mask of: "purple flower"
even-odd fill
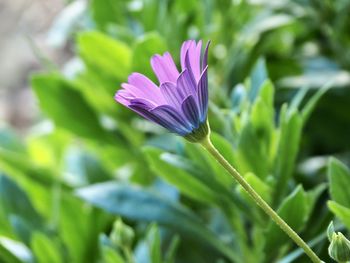
[[[184,42],[181,48],[181,74],[178,70],[172,57],[169,52],[164,53],[163,56],[156,54],[151,59],[151,66],[160,83],[159,87],[148,78],[140,73],[133,73],[129,76],[128,83],[122,83],[122,89],[117,92],[115,96],[115,100],[139,114],[145,118],[162,126],[172,132],[188,138],[191,140],[194,134],[198,133],[204,136],[208,133],[208,128],[206,123],[208,106],[208,96],[207,61],[209,42],[207,43],[203,57],[201,56],[202,40],[197,43],[193,40],[189,40]]]

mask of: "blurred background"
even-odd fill
[[[10,1],[2,0],[1,5],[1,57],[0,108],[1,119],[10,124],[21,134],[25,133],[37,119],[38,110],[28,82],[30,73],[52,66],[63,69],[74,56],[74,37],[80,31],[96,28],[115,37],[126,38],[130,41],[148,32],[159,31],[168,41],[174,34],[174,41],[168,42],[171,50],[181,43],[178,39],[205,37],[213,41],[212,55],[221,67],[229,61],[229,67],[222,78],[224,86],[230,89],[245,77],[257,58],[262,55],[267,59],[267,66],[270,70],[270,77],[282,91],[278,94],[277,103],[286,99],[283,88],[309,87],[316,88],[330,79],[334,79],[337,87],[349,86],[350,78],[348,71],[350,57],[348,32],[349,19],[346,14],[349,4],[347,0],[318,2],[305,0],[285,1],[221,1],[216,5],[207,0],[201,5],[193,0],[186,2],[179,1],[159,2],[156,7],[146,1],[123,1],[116,3],[101,3],[101,8],[93,1],[40,1],[18,0]],[[164,25],[160,24],[161,16],[165,14],[164,8],[169,4],[178,14],[176,18],[172,18]],[[327,138],[319,147],[319,151],[328,151],[324,147],[336,150],[340,141],[335,144]],[[350,133],[349,127],[339,119],[336,129],[342,137]],[[326,139],[327,127],[320,127],[315,132],[319,140]],[[339,110],[346,111],[346,99],[335,102]],[[175,33],[172,27],[174,21],[183,27]],[[157,18],[151,17],[157,9],[161,10]],[[132,33],[124,29],[125,25],[131,29]],[[348,93],[343,89],[340,93]],[[226,7],[230,10],[220,9]],[[105,10],[109,8],[116,11]]]
[[[0,68],[1,73],[0,92],[0,119],[9,123],[19,131],[24,132],[33,124],[37,111],[28,80],[29,73],[41,68],[40,62],[32,45],[36,46],[49,54],[55,62],[60,63],[65,54],[61,51],[56,51],[49,47],[46,42],[47,34],[55,18],[64,7],[64,1],[31,1],[23,0],[7,1],[3,0],[0,4],[0,10],[1,14],[0,19],[1,23],[0,30],[1,34],[0,45],[2,62]]]
[[[214,143],[235,166],[279,213],[311,244],[320,256],[330,262],[327,252],[328,242],[325,231],[330,221],[334,219],[336,228],[347,234],[350,227],[350,197],[347,193],[350,181],[350,72],[350,0],[89,0],[0,0],[0,262],[103,262],[138,263],[209,262],[268,263],[309,262],[307,258],[256,208],[238,186],[199,148],[140,118],[114,101],[113,96],[131,72],[141,72],[157,82],[149,63],[152,54],[170,51],[178,65],[180,45],[187,39],[211,41],[209,59],[210,120]]]

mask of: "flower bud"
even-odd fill
[[[132,228],[127,225],[123,223],[121,219],[117,219],[114,223],[112,233],[111,231],[110,238],[113,243],[114,244],[119,247],[130,247],[132,244],[134,237],[134,233]]]
[[[350,241],[346,239],[344,235],[343,234],[339,232],[337,233],[333,232],[331,240],[331,243],[328,249],[328,252],[331,258],[332,258],[338,262],[346,262],[350,260]]]
[[[335,232],[334,225],[333,226],[333,221],[331,221],[327,229],[327,236],[330,242],[332,241],[332,237]]]

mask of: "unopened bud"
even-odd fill
[[[112,233],[111,231],[110,237],[111,241],[116,245],[122,247],[130,247],[132,244],[134,237],[134,232],[132,228],[127,225],[123,223],[121,219],[117,219],[114,223]]]
[[[332,258],[338,262],[345,262],[350,261],[350,241],[347,239],[345,237],[342,233],[338,232],[338,233],[333,232],[331,240],[331,243],[328,249],[328,252],[331,258]]]

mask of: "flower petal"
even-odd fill
[[[200,121],[202,122],[206,119],[208,107],[208,83],[207,72],[208,66],[206,66],[201,75],[198,85],[198,103],[200,111]]]
[[[189,40],[184,43],[181,49],[181,62],[182,70],[191,68],[191,70],[196,80],[197,83],[200,77],[200,71],[201,53],[202,41],[199,41],[197,45],[194,40]],[[187,56],[188,53],[188,62],[186,62]]]
[[[194,77],[190,69],[185,69],[180,75],[178,79],[177,80],[177,87],[179,92],[181,92],[183,98],[185,98],[191,95],[195,96],[197,87]]]
[[[128,82],[132,85],[139,87],[145,87],[143,88],[153,89],[158,87],[148,78],[144,75],[137,72],[133,72],[128,78]]]
[[[116,101],[127,107],[130,103],[130,99],[132,99],[135,97],[132,95],[127,91],[123,89],[119,90],[118,90],[115,95],[114,98]]]
[[[165,52],[163,56],[157,55],[159,54],[155,55],[151,58],[151,64],[152,68],[158,79],[160,83],[169,82],[173,82],[175,83],[179,73],[174,62],[172,57],[169,52]]]
[[[137,106],[142,107],[146,110],[148,111],[156,107],[157,107],[157,105],[153,103],[153,102],[143,98],[135,98],[130,100],[129,106]]]
[[[210,43],[210,41],[208,41],[206,45],[206,47],[204,53],[202,64],[202,68],[201,68],[203,71],[208,64],[208,51]]]
[[[180,55],[180,59],[182,71],[183,70],[186,68],[185,63],[185,58],[188,50],[191,45],[195,45],[195,41],[193,40],[189,40],[185,41],[182,45]]]
[[[167,129],[171,131],[181,135],[185,135],[191,132],[191,127],[190,123],[187,123],[185,119],[181,116],[182,114],[177,111],[174,107],[167,105],[161,105],[149,111],[156,116],[158,120],[162,123],[161,125]]]
[[[136,72],[131,74],[128,78],[128,84],[134,86],[136,89],[131,88],[136,97],[145,97],[155,102],[159,102],[159,104],[163,104],[164,100],[158,87],[148,78],[142,74]],[[125,88],[124,86],[122,85],[123,88]]]
[[[153,117],[148,111],[153,108],[157,106],[150,101],[145,99],[136,98],[132,97],[131,98],[127,91],[123,90],[119,90],[116,94],[115,96],[115,100],[132,110],[143,117],[151,121],[155,121]]]
[[[144,106],[136,104],[128,106],[128,108],[129,108],[146,119],[164,127],[162,123],[154,114],[147,110]]]
[[[198,107],[196,101],[193,96],[190,95],[183,101],[182,106],[182,110],[184,114],[188,121],[192,124],[192,128],[195,129],[196,129],[199,127],[200,119]]]
[[[200,77],[201,71],[201,58],[202,40],[198,41],[196,48],[194,50],[193,54],[190,53],[190,59],[192,67],[193,72],[196,79],[198,81]]]
[[[148,93],[146,92],[142,89],[136,87],[128,83],[122,83],[121,85],[123,89],[121,89],[125,91],[125,94],[129,94],[132,97],[147,97]]]
[[[176,109],[180,109],[181,108],[181,104],[184,98],[184,96],[176,86],[174,83],[170,82],[166,82],[161,84],[160,89],[163,96],[167,103],[168,104],[176,108]]]

